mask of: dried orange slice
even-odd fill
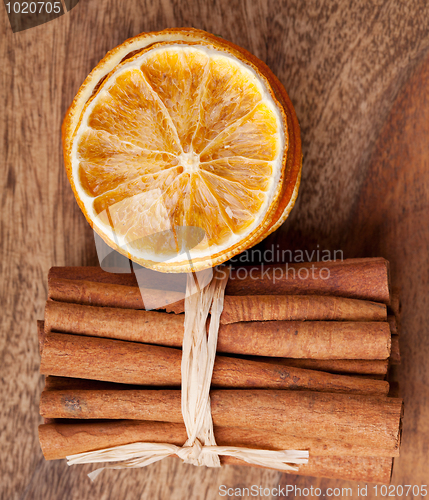
[[[93,228],[109,245],[145,267],[167,272],[186,272],[203,269],[223,262],[260,241],[283,222],[293,205],[298,191],[301,166],[299,129],[293,109],[282,86],[259,60],[225,41],[201,31],[189,29],[177,29],[156,33],[144,34],[129,40],[109,53],[92,72],[82,86],[66,116],[63,126],[64,157],[68,176],[80,207]]]

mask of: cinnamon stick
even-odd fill
[[[49,298],[58,301],[89,305],[94,305],[123,308],[140,309],[145,309],[141,291],[138,286],[128,286],[116,284],[92,282],[91,281],[63,279],[50,279],[49,284]],[[167,307],[173,307],[175,303],[179,302],[181,310],[184,308],[183,293],[175,291],[170,291],[154,289],[146,289],[145,292],[149,294],[156,304],[160,304],[159,309]]]
[[[238,354],[298,358],[331,359],[388,359],[390,352],[390,329],[387,322],[321,322],[263,321],[265,322],[248,322],[220,325],[217,351]],[[103,337],[177,347],[181,346],[184,332],[183,317],[159,312],[88,306],[48,301],[45,310],[45,330]]]
[[[181,423],[172,423],[151,421],[115,420],[100,422],[92,422],[76,420],[71,420],[66,423],[55,423],[39,426],[39,438],[43,454],[47,460],[60,459],[70,455],[128,444],[135,442],[161,442],[169,443],[179,446],[183,445],[187,439],[186,427]],[[386,450],[374,447],[364,447],[353,444],[347,444],[337,440],[326,441],[323,437],[311,438],[253,429],[214,426],[216,444],[223,446],[240,446],[252,448],[279,450],[291,449],[308,450],[311,457],[318,456],[371,456],[386,457],[390,456]],[[393,450],[394,456],[399,456],[398,450]]]
[[[331,320],[354,321],[387,321],[386,305],[369,301],[339,297],[309,295],[305,296],[293,295],[284,296],[274,295],[265,295],[261,296],[225,296],[221,322],[225,324],[241,321],[294,320]],[[49,296],[52,300],[77,304],[138,309],[145,308],[139,288],[132,286],[63,279],[51,279],[49,283]],[[164,308],[169,312],[184,313],[184,302],[181,293],[154,289],[145,291],[156,298],[156,303],[161,304],[158,309]]]
[[[347,259],[343,261],[337,261],[291,264],[273,264],[243,268],[232,268],[229,280],[226,289],[226,295],[283,295],[292,294],[329,295],[368,300],[389,304],[389,262],[382,258],[369,258],[367,259]],[[48,280],[62,279],[81,280],[129,286],[138,286],[137,281],[134,274],[118,274],[108,273],[97,267],[55,267],[50,270]],[[144,286],[148,288],[158,288],[166,290],[183,291],[184,276],[180,275],[168,275],[168,281],[161,273],[149,272],[144,274],[146,279]]]
[[[39,437],[43,453],[47,460],[63,458],[69,455],[136,442],[166,442],[180,446],[185,442],[187,436],[184,425],[155,422],[137,422],[124,421],[99,424],[48,424],[39,426]],[[343,456],[322,456],[314,455],[311,450],[309,464],[299,466],[299,471],[294,474],[382,483],[388,483],[390,478],[392,459],[388,457]],[[253,447],[265,449],[307,449],[298,446],[307,442],[294,439],[288,440],[281,435],[272,435],[267,437],[266,433],[254,431],[254,437],[245,429],[236,429],[215,427],[215,433],[217,444],[225,446],[240,446]],[[233,461],[228,457],[221,457],[221,464],[227,464],[250,465],[238,460]],[[261,441],[265,446],[259,444]],[[272,443],[271,447],[268,442]]]
[[[387,305],[371,301],[332,296],[316,295],[243,295],[239,296],[225,295],[223,311],[221,317],[221,323],[226,324],[244,321],[263,321],[274,320],[303,321],[307,320],[318,321],[334,320],[341,321],[387,321]],[[184,300],[172,303],[175,297],[171,296],[169,304],[158,308],[179,314],[184,312]],[[58,297],[58,300],[63,300],[61,296],[53,294],[52,298]],[[90,304],[90,302],[80,301],[75,303]],[[100,302],[99,305],[108,305]]]
[[[386,305],[369,301],[339,297],[309,295],[305,296],[295,295],[252,295],[250,296],[225,296],[223,311],[221,317],[221,323],[225,324],[246,321],[260,321],[277,320],[300,321],[334,320],[347,321],[387,321]]]
[[[40,370],[42,374],[66,377],[98,380],[119,383],[152,386],[181,387],[181,350],[163,347],[108,339],[54,333],[50,332],[46,334],[42,353]],[[213,387],[235,388],[302,389],[330,392],[344,392],[352,394],[387,395],[390,386],[385,381],[364,379],[290,367],[221,356],[216,356],[212,380]]]
[[[367,259],[349,259],[342,261],[337,261],[291,264],[278,264],[266,265],[251,272],[251,268],[236,269],[231,273],[226,290],[227,295],[264,295],[309,294],[338,296],[368,300],[389,304],[389,262],[382,258],[369,258]]]
[[[212,390],[210,396],[213,421],[215,425],[227,427],[246,427],[293,435],[299,430],[300,435],[315,438],[322,436],[327,441],[333,439],[360,446],[381,448],[388,452],[394,452],[399,448],[400,434],[400,424],[402,413],[402,400],[394,398],[385,398],[302,391],[243,390]],[[118,391],[95,391],[75,390],[73,391],[43,391],[40,401],[40,414],[46,418],[103,419],[121,419],[151,420],[178,423],[182,423],[181,402],[181,394],[178,390]]]

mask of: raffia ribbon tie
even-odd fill
[[[135,443],[68,456],[68,465],[88,463],[119,462],[96,470],[88,475],[93,481],[104,468],[118,469],[143,467],[172,455],[177,455],[186,463],[198,466],[221,467],[219,456],[229,456],[237,458],[250,464],[287,471],[298,471],[296,465],[308,463],[308,451],[288,450],[279,451],[265,450],[228,446],[217,446],[215,441],[209,394],[215,358],[220,320],[223,307],[224,293],[229,274],[229,267],[222,266],[213,269],[213,276],[209,285],[200,291],[192,273],[188,275],[185,305],[184,337],[182,347],[182,413],[188,436],[186,443],[181,447],[164,443]],[[207,336],[207,320],[209,312],[211,316]]]

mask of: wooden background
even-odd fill
[[[1,387],[0,424],[0,498],[5,500],[160,499],[216,499],[219,486],[286,485],[324,487],[353,487],[356,499],[356,483],[301,477],[243,467],[226,467],[220,470],[198,469],[171,459],[138,471],[107,471],[92,485],[85,475],[93,466],[67,467],[65,461],[45,462],[37,443],[38,401],[43,384],[38,372],[39,362],[35,320],[43,317],[47,271],[53,265],[95,265],[96,259],[93,235],[76,204],[64,173],[60,142],[60,127],[63,115],[84,78],[106,52],[129,37],[141,32],[176,26],[192,26],[210,31],[245,47],[267,63],[285,85],[295,105],[302,129],[304,161],[303,181],[297,205],[287,223],[265,243],[304,249],[343,249],[345,257],[381,255],[392,261],[393,280],[403,291],[402,367],[399,375],[406,408],[401,458],[395,461],[393,484],[424,484],[429,482],[429,224],[429,11],[426,0],[407,1],[272,0],[151,0],[82,0],[70,13],[43,25],[13,35],[4,9],[0,7],[1,87],[0,143],[2,164],[1,187],[1,313],[0,361]],[[375,498],[371,486],[367,497]]]

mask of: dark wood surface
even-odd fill
[[[139,32],[178,26],[192,26],[208,30],[245,47],[266,62],[285,85],[295,105],[302,129],[304,161],[303,180],[299,200],[288,222],[263,244],[302,249],[342,249],[345,257],[381,255],[391,260],[394,283],[402,287],[403,313],[401,338],[402,366],[398,375],[406,406],[401,457],[395,461],[393,484],[426,484],[429,480],[429,324],[429,209],[429,11],[426,0],[407,2],[276,1],[254,0],[127,2],[116,0],[82,0],[70,13],[43,25],[13,35],[4,9],[0,7],[1,151],[1,304],[0,371],[1,375],[0,438],[0,498],[7,500],[118,499],[216,499],[220,485],[244,487],[254,484],[269,487],[292,484],[302,487],[351,487],[357,499],[357,483],[294,476],[245,467],[226,467],[220,470],[199,469],[171,458],[142,470],[105,472],[93,485],[85,475],[93,466],[67,467],[65,461],[45,462],[37,440],[38,402],[43,383],[40,376],[36,320],[43,317],[47,272],[52,265],[95,265],[96,257],[93,234],[76,205],[64,171],[59,139],[62,116],[85,77],[106,51]],[[370,486],[367,498],[376,498]]]

